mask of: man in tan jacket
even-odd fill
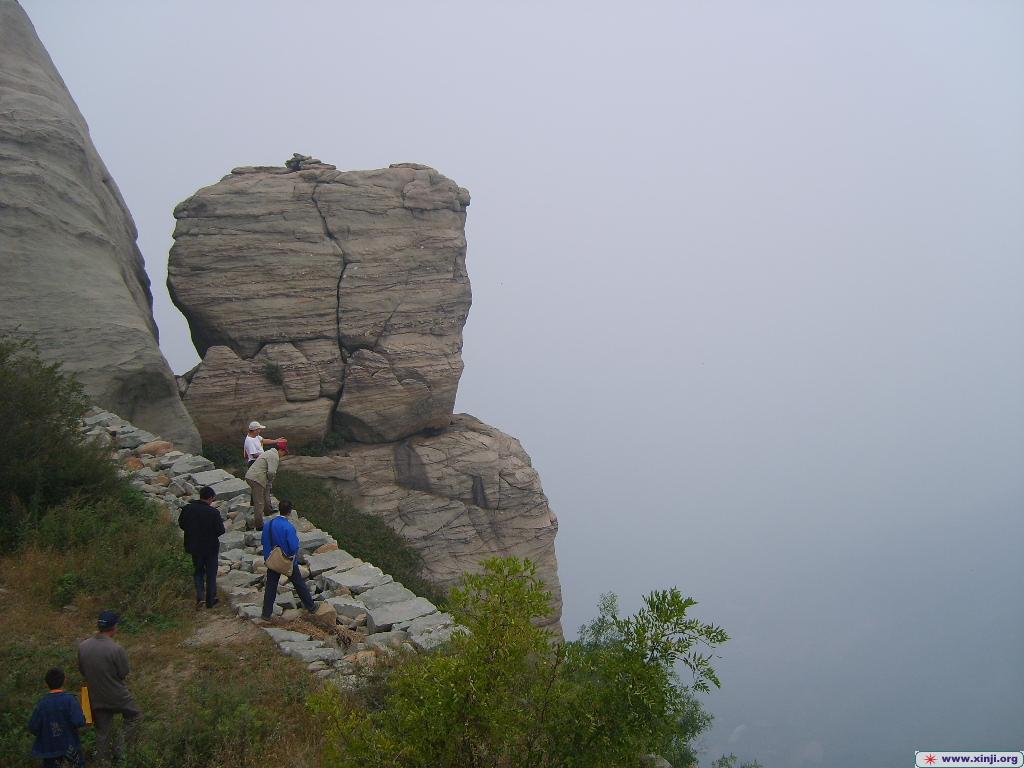
[[[287,454],[287,442],[262,452],[249,468],[244,476],[251,490],[254,515],[254,526],[256,530],[262,530],[264,511],[271,508],[271,488],[279,467],[281,456]]]

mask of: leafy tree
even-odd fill
[[[598,750],[615,756],[611,763],[626,765],[637,755],[645,752],[661,754],[675,765],[689,765],[695,762],[691,739],[710,725],[710,718],[674,674],[679,661],[694,673],[693,689],[703,692],[720,685],[709,654],[697,652],[699,647],[711,648],[729,639],[723,629],[686,616],[687,611],[697,603],[674,589],[653,592],[644,599],[644,607],[632,617],[619,617],[616,597],[610,593],[601,597],[598,617],[581,630],[578,642],[566,644],[567,662],[583,704],[591,711],[583,724],[569,717],[557,737],[582,759],[569,765],[595,765],[588,757]]]
[[[711,720],[673,673],[677,660],[693,670],[696,690],[719,685],[708,656],[695,652],[697,646],[713,647],[728,639],[724,630],[685,617],[693,603],[675,590],[652,593],[635,617],[618,617],[614,596],[603,597],[600,614],[576,642],[553,644],[551,634],[534,624],[549,613],[549,597],[531,562],[499,557],[485,562],[483,573],[465,577],[463,587],[452,591],[450,608],[457,621],[466,628],[443,651],[410,659],[391,675],[386,705],[375,712],[360,708],[324,692],[310,704],[328,719],[328,751],[339,766],[411,768],[595,768],[640,765],[641,754],[656,752],[692,761],[691,741]]]
[[[89,405],[80,384],[61,370],[60,365],[44,363],[31,342],[0,335],[0,419],[8,448],[0,465],[0,545],[9,550],[20,545],[26,531],[36,523],[46,508],[59,504],[74,496],[97,498],[111,494],[118,486],[116,469],[105,449],[83,439],[81,419]]]
[[[726,756],[724,755],[712,762],[712,768],[737,768],[738,758],[733,754]],[[738,768],[765,768],[762,764],[756,760],[740,763]]]

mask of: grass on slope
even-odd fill
[[[192,600],[191,575],[185,567],[164,574],[164,581],[141,587],[146,600],[154,601],[147,610],[140,610],[142,595],[134,597],[107,588],[93,570],[108,565],[123,576],[157,559],[176,560],[181,541],[174,541],[174,551],[163,548],[171,526],[157,521],[144,529],[122,530],[114,556],[125,555],[126,566],[101,558],[107,551],[98,540],[63,552],[31,543],[16,555],[0,559],[0,626],[5,627],[0,650],[0,765],[10,768],[37,766],[30,756],[32,738],[26,727],[34,704],[46,691],[42,677],[50,666],[62,666],[68,677],[66,689],[77,692],[82,683],[76,664],[77,643],[94,633],[97,612],[112,606],[124,611],[125,620],[116,639],[127,649],[132,669],[128,684],[145,714],[138,751],[128,762],[128,768],[200,767],[259,768],[272,764],[314,768],[321,765],[318,727],[303,702],[318,686],[301,663],[283,656],[265,633],[232,617],[226,608],[195,613]],[[250,631],[241,643],[192,645],[185,642],[205,626],[209,637],[210,621]],[[69,573],[80,575],[85,587],[75,591],[67,608],[62,607]],[[89,728],[82,730],[87,750],[91,752],[93,735]],[[87,585],[100,587],[93,593]]]
[[[226,768],[255,768],[267,765],[320,766],[318,732],[303,702],[316,685],[300,663],[283,657],[263,631],[231,617],[226,609],[196,615],[190,565],[168,516],[120,477],[107,445],[84,439],[81,420],[89,405],[81,386],[58,365],[42,361],[32,343],[0,334],[0,410],[11,450],[0,466],[0,713],[0,767],[13,768],[38,764],[29,757],[33,740],[26,727],[35,702],[45,693],[44,674],[54,664],[66,670],[68,690],[78,690],[82,682],[77,670],[77,643],[94,632],[97,612],[113,608],[125,616],[119,636],[133,667],[129,683],[144,713],[141,745],[129,768],[222,766]],[[242,631],[250,631],[246,642],[224,645],[222,634]],[[198,630],[209,642],[186,643]],[[87,751],[93,734],[85,732]]]

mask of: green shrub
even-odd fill
[[[128,521],[144,521],[152,525],[159,517],[158,511],[139,489],[126,485],[119,488],[117,493],[98,498],[74,496],[45,512],[29,538],[32,542],[42,547],[65,551],[85,545],[114,533]]]
[[[295,447],[293,451],[296,455],[317,456],[323,456],[342,447],[345,443],[344,438],[338,433],[330,430],[321,440],[308,443]]]
[[[102,498],[122,487],[107,447],[83,438],[81,419],[88,407],[88,402],[80,385],[57,365],[43,362],[31,342],[0,335],[0,421],[4,426],[6,444],[17,448],[8,451],[0,467],[0,545],[5,551],[19,548],[47,508],[61,503],[73,495],[90,498]]]
[[[203,455],[211,461],[215,466],[238,476],[243,475],[246,468],[244,458],[242,454],[242,441],[240,440],[238,445],[234,447],[216,444],[203,444]]]
[[[580,629],[579,640],[564,645],[565,659],[563,674],[568,683],[561,706],[587,712],[585,721],[562,709],[549,723],[554,742],[570,753],[585,755],[596,750],[611,758],[611,765],[630,765],[632,754],[657,753],[674,765],[691,765],[697,762],[691,741],[711,724],[711,719],[686,687],[680,684],[674,670],[679,662],[693,674],[693,689],[705,693],[721,684],[710,663],[712,656],[694,649],[701,646],[712,649],[729,639],[721,628],[687,617],[687,611],[697,603],[674,589],[649,593],[644,599],[644,607],[631,617],[619,617],[616,597],[610,594],[601,596],[598,618]]]
[[[640,765],[641,754],[660,753],[678,760],[692,757],[691,743],[711,719],[673,673],[676,660],[693,669],[695,689],[718,684],[706,657],[692,650],[700,643],[712,648],[728,638],[722,629],[685,617],[693,603],[675,590],[651,593],[636,616],[619,618],[613,598],[604,598],[599,618],[583,631],[580,641],[553,645],[551,635],[534,624],[549,612],[549,597],[530,562],[498,557],[484,563],[485,573],[465,576],[464,587],[452,591],[449,610],[469,631],[455,636],[444,650],[412,659],[392,673],[386,707],[376,711],[352,706],[336,696],[313,696],[309,706],[325,720],[329,762],[345,768],[420,768],[425,766],[519,768],[628,768]]]
[[[55,579],[53,587],[53,602],[55,607],[59,607],[71,604],[77,594],[82,591],[85,585],[85,581],[82,576],[74,572],[65,572]]]
[[[46,512],[31,537],[32,542],[41,548],[66,554],[65,563],[73,564],[74,569],[53,575],[52,592],[55,601],[63,605],[79,593],[103,598],[105,604],[125,613],[127,628],[149,624],[166,625],[175,621],[181,614],[191,582],[190,562],[183,552],[177,530],[166,523],[158,507],[133,488],[125,488],[120,495],[89,502],[76,497]]]
[[[265,378],[271,383],[279,386],[283,385],[284,381],[283,369],[281,365],[272,361],[265,361],[263,365],[262,372]]]
[[[358,511],[348,498],[333,489],[324,481],[291,471],[281,470],[274,482],[274,493],[280,499],[290,500],[300,514],[334,537],[342,549],[359,558],[373,563],[417,594],[426,597],[437,605],[445,601],[444,592],[423,577],[423,556],[380,518]]]
[[[711,768],[765,768],[759,761],[755,760],[749,762],[745,761],[741,763],[737,766],[738,759],[735,754],[723,755],[711,763]]]

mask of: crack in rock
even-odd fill
[[[337,343],[343,367],[339,389],[334,401],[335,409],[339,406],[344,394],[347,372],[348,361],[350,353],[346,348],[342,340],[341,318],[342,298],[342,284],[347,268],[351,262],[340,242],[331,229],[318,199],[317,194],[322,182],[314,182],[310,197],[312,203],[321,221],[323,232],[339,255],[341,262],[341,267],[336,287],[336,296],[335,319]]]

